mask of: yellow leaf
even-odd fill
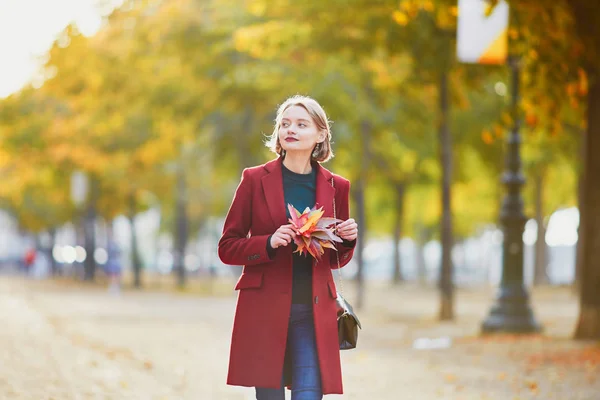
[[[305,232],[316,224],[316,222],[320,219],[324,212],[324,210],[320,209],[322,210],[316,210],[312,216],[308,218],[308,219],[304,226],[298,230],[301,234]]]

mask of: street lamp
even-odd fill
[[[529,304],[529,296],[523,280],[523,237],[524,227],[527,219],[523,210],[523,200],[521,194],[521,189],[525,182],[521,169],[520,142],[519,93],[520,66],[518,57],[513,55],[508,57],[508,64],[511,70],[512,88],[511,105],[513,117],[513,126],[509,136],[506,160],[506,169],[501,180],[506,186],[507,192],[501,208],[500,219],[504,234],[503,243],[502,274],[499,292],[496,301],[482,325],[482,333],[503,332],[526,333],[541,331],[541,327],[536,320]]]

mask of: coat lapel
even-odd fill
[[[287,214],[286,212],[283,188],[282,165],[282,157],[265,164],[265,168],[269,173],[261,178],[262,187],[270,215],[276,228],[287,223]],[[317,168],[316,181],[316,199],[317,207],[323,206],[324,214],[329,217],[333,217],[333,202],[335,191],[331,184],[331,180],[333,176],[330,172],[319,164],[315,162],[315,168]]]
[[[262,187],[270,215],[276,228],[287,223],[287,216],[284,201],[283,183],[281,161],[281,157],[266,164],[265,167],[269,173],[261,178]]]
[[[330,171],[321,166],[320,164],[316,163],[316,167],[318,170],[316,176],[316,199],[317,207],[323,206],[324,210],[324,215],[329,217],[333,217],[333,201],[335,193],[335,189],[332,187],[331,180],[333,176]]]

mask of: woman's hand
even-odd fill
[[[354,219],[351,218],[337,225],[336,231],[338,236],[343,239],[348,241],[352,241],[357,239],[358,231],[358,226]]]
[[[293,225],[287,224],[279,227],[271,237],[270,244],[273,249],[277,248],[281,246],[287,246],[295,238],[297,234],[294,230]]]

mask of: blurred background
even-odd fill
[[[510,76],[505,66],[463,64],[455,59],[457,5],[452,2],[414,1],[383,3],[377,7],[347,1],[299,6],[281,2],[177,1],[64,2],[50,4],[31,1],[3,3],[4,57],[1,92],[2,167],[0,260],[6,265],[20,261],[29,248],[36,248],[47,265],[44,274],[59,273],[93,279],[107,260],[107,243],[111,237],[122,250],[120,260],[127,271],[141,270],[139,274],[226,275],[240,270],[223,266],[216,255],[216,241],[242,169],[274,158],[262,144],[272,128],[276,107],[291,94],[308,94],[322,102],[332,121],[336,157],[326,166],[354,182],[352,211],[363,218],[364,273],[367,278],[436,281],[440,263],[441,175],[451,167],[455,278],[458,284],[497,283],[500,275],[502,235],[498,220],[504,189],[499,179],[503,171],[504,145],[510,126]],[[525,48],[522,97],[523,172],[528,181],[522,192],[528,221],[522,236],[526,246],[525,277],[527,283],[573,284],[575,277],[575,251],[578,235],[578,187],[585,116],[586,75],[580,66],[556,59],[566,82],[555,82],[556,100],[534,68],[553,68],[552,60],[537,61],[548,50],[535,43],[531,23],[512,27],[510,33]],[[447,166],[440,162],[440,89],[448,93],[446,125],[452,139],[448,149],[453,155]],[[524,6],[523,18],[542,18],[528,13]],[[40,13],[30,16],[32,6]]]
[[[592,156],[600,152],[599,5],[592,0],[498,2],[434,0],[339,0],[294,2],[286,0],[9,0],[0,2],[0,273],[11,283],[13,279],[110,288],[111,292],[161,289],[202,295],[203,285],[224,283],[228,297],[242,268],[223,265],[215,252],[224,218],[243,169],[275,158],[263,144],[272,130],[276,107],[290,95],[307,94],[320,101],[331,119],[335,158],[324,166],[352,181],[351,212],[361,228],[358,248],[345,273],[353,291],[350,299],[359,309],[369,307],[371,287],[428,294],[436,319],[455,320],[454,291],[482,291],[485,306],[475,324],[483,322],[498,286],[519,298],[520,307],[529,313],[528,291],[556,289],[571,305],[566,336],[600,340],[600,284],[597,259],[600,240],[598,177],[600,165]],[[532,313],[515,326],[504,321],[489,330],[539,332],[542,326]]]

